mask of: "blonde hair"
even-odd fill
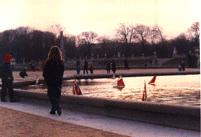
[[[62,54],[59,47],[57,46],[52,46],[49,53],[48,54],[48,58],[47,59],[48,61],[51,60],[62,62],[63,62],[62,55]]]

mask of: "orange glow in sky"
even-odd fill
[[[131,24],[135,26],[137,24],[143,24],[151,27],[157,23],[163,30],[165,35],[169,37],[174,37],[184,32],[187,32],[187,29],[190,28],[191,24],[200,20],[199,7],[199,0],[0,0],[0,20],[1,18],[0,32],[9,29],[14,29],[20,26],[28,26],[36,28],[34,29],[47,30],[52,25],[56,24],[60,24],[66,28],[65,31],[66,34],[71,34],[75,35],[79,34],[84,31],[92,31],[96,32],[100,36],[108,36],[113,37],[118,26],[121,23]]]

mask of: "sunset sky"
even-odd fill
[[[0,0],[0,18],[1,22],[0,27],[0,32],[9,29],[14,29],[20,26],[28,26],[36,28],[34,29],[47,30],[52,25],[56,24],[60,24],[66,28],[64,34],[70,34],[77,35],[84,31],[92,31],[96,32],[100,36],[107,36],[114,37],[115,31],[120,23],[131,24],[135,26],[137,24],[143,24],[148,26],[152,26],[158,24],[163,30],[165,35],[170,38],[173,38],[186,31],[190,27],[192,23],[200,21],[199,0]]]

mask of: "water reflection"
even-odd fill
[[[147,102],[154,102],[168,104],[175,104],[193,106],[200,106],[200,75],[181,75],[179,76],[157,76],[156,80],[155,85],[151,85],[147,84]],[[117,79],[95,79],[81,80],[77,80],[77,84],[78,84],[84,96],[97,97],[110,98],[114,99],[127,100],[142,101],[142,96],[144,88],[144,80],[147,83],[151,80],[152,77],[127,77],[123,79],[126,87],[120,90],[112,87],[116,82]],[[74,80],[63,81],[63,86],[62,91],[66,94],[72,95],[72,89]],[[42,84],[36,87],[36,85],[32,85],[21,89],[25,90],[32,90],[36,92],[46,92],[46,86]]]

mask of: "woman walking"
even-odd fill
[[[45,66],[43,72],[43,76],[46,82],[47,87],[48,91],[47,95],[48,95],[50,102],[52,106],[50,113],[51,114],[55,114],[55,111],[57,111],[58,115],[61,115],[61,108],[59,104],[59,102],[61,94],[61,88],[63,76],[64,70],[64,61],[63,61],[61,52],[58,46],[52,46],[48,55]]]

